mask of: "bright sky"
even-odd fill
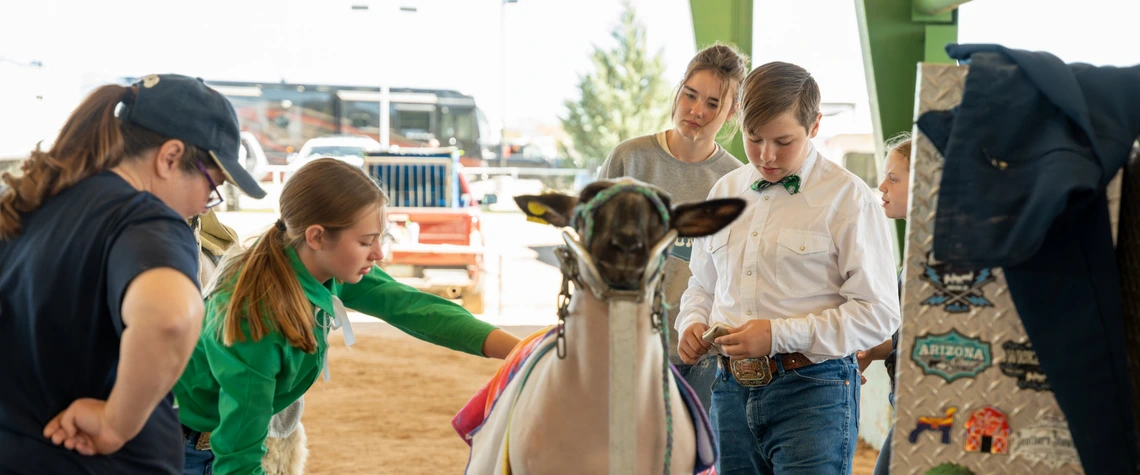
[[[473,95],[490,116],[498,116],[500,88],[500,0],[198,0],[173,9],[167,3],[139,0],[39,0],[35,2],[5,2],[0,7],[0,57],[43,61],[45,65],[75,73],[118,76],[175,71],[217,80],[251,80],[319,83],[454,88]],[[559,111],[563,99],[574,93],[577,73],[588,69],[591,44],[608,42],[609,29],[616,25],[621,5],[612,0],[524,0],[505,6],[507,120],[525,117],[549,117]],[[676,76],[694,51],[688,5],[686,0],[654,0],[640,11],[644,21],[653,25],[648,37],[655,49],[666,47],[671,75]],[[416,6],[418,12],[401,12],[400,6]],[[352,5],[368,5],[367,11],[352,10]]]
[[[87,79],[174,71],[217,80],[254,80],[373,85],[384,82],[394,85],[452,88],[473,94],[492,118],[500,111],[500,0],[283,0],[201,0],[174,8],[147,0],[41,0],[34,2],[6,2],[0,8],[0,57],[43,61],[45,65],[70,76],[87,75]],[[593,44],[610,45],[609,31],[617,24],[621,6],[615,0],[522,0],[504,7],[506,117],[510,123],[526,118],[546,120],[562,112],[562,101],[575,95],[578,74],[588,71]],[[757,2],[756,44],[757,61],[777,59],[800,61],[827,79],[824,90],[841,97],[862,92],[862,77],[860,59],[852,3],[838,0],[806,0],[818,7],[833,4],[836,8],[808,8],[802,2]],[[695,48],[688,0],[636,1],[651,50],[664,52],[669,80],[679,79]],[[416,13],[399,11],[401,6],[416,6]],[[806,38],[802,32],[810,28],[820,33]],[[369,5],[367,11],[351,10],[353,5]],[[842,39],[831,46],[821,44],[831,38]]]
[[[959,43],[995,43],[1018,49],[1049,52],[1068,62],[1084,62],[1096,65],[1111,65],[1124,66],[1140,64],[1140,37],[1137,33],[1137,22],[1140,18],[1140,2],[1133,0],[976,0],[960,7],[959,18]]]
[[[575,96],[577,76],[589,70],[592,44],[610,45],[609,31],[617,24],[621,5],[616,0],[520,0],[501,8],[500,0],[202,0],[191,2],[155,2],[151,0],[37,0],[0,2],[0,57],[20,61],[41,60],[49,77],[30,81],[35,88],[48,88],[43,84],[87,85],[116,76],[136,76],[154,72],[177,72],[215,80],[247,80],[453,88],[473,95],[493,122],[499,119],[501,78],[506,91],[505,112],[508,126],[531,122],[557,123],[564,99]],[[1066,60],[1110,64],[1140,63],[1133,21],[1140,16],[1140,3],[1132,0],[975,0],[960,10],[960,42],[997,42],[1021,48],[1052,51]],[[754,11],[754,65],[773,60],[793,61],[810,69],[821,84],[825,102],[846,102],[858,104],[849,126],[869,133],[864,75],[852,0],[756,0]],[[651,49],[664,51],[669,82],[679,80],[694,49],[689,0],[635,0]],[[506,75],[500,75],[500,38],[506,38]],[[500,11],[504,12],[504,36],[500,36]],[[353,10],[352,5],[368,5],[368,11]],[[415,13],[401,11],[402,5],[419,9]]]

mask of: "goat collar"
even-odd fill
[[[588,247],[592,240],[594,228],[594,211],[608,201],[619,194],[626,192],[635,192],[644,195],[655,207],[661,216],[667,230],[670,225],[670,212],[655,190],[649,187],[632,183],[618,184],[600,192],[586,203],[580,203],[575,207],[573,216],[569,226],[577,230],[579,222],[584,220],[585,236],[583,243]]]

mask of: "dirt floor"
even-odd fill
[[[303,420],[309,439],[310,457],[306,472],[314,474],[458,474],[463,473],[469,450],[450,426],[452,417],[497,369],[498,361],[461,354],[418,341],[382,323],[355,323],[353,327],[357,341],[350,350],[345,347],[338,331],[330,337],[331,382],[319,381],[306,396]],[[871,474],[878,452],[861,442],[855,458],[853,474]]]

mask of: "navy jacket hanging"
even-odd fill
[[[1136,456],[1129,380],[1125,354],[1119,278],[1112,243],[1105,187],[1125,162],[1140,128],[1140,67],[1118,68],[1065,63],[1051,54],[1007,49],[997,45],[947,45],[948,55],[970,65],[961,104],[951,111],[932,111],[919,118],[917,125],[945,157],[933,241],[934,253],[940,261],[964,267],[1003,267],[1014,303],[1068,423],[1086,473],[1134,473]]]

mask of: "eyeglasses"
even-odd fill
[[[198,159],[197,164],[200,171],[205,175],[212,190],[209,201],[207,202],[206,207],[208,209],[212,208],[220,204],[224,201],[215,183],[202,162]]]

